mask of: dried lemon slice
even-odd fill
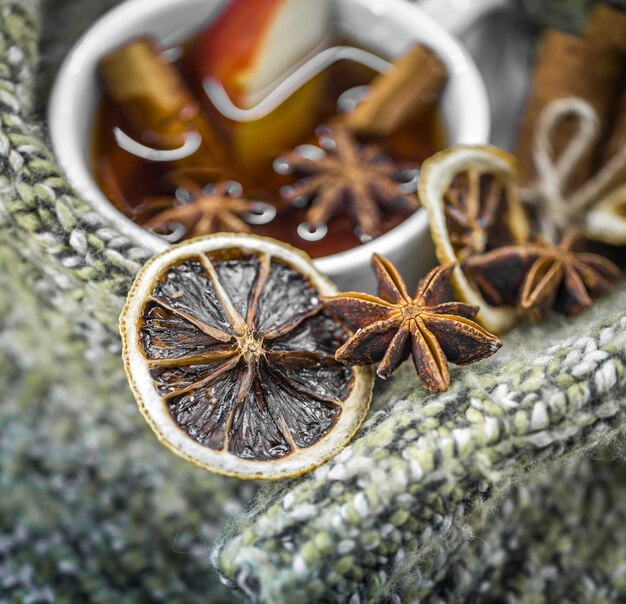
[[[324,311],[320,297],[336,294],[336,287],[316,270],[307,255],[270,239],[246,235],[220,234],[182,243],[151,259],[138,274],[120,319],[126,371],[142,413],[162,443],[187,460],[216,473],[250,479],[275,479],[305,474],[337,453],[351,438],[365,417],[372,393],[373,375],[371,368],[349,368],[334,360],[334,352],[350,335],[346,328]]]
[[[462,269],[462,264],[465,259],[503,245],[528,241],[529,223],[518,198],[518,173],[515,161],[510,155],[494,147],[486,145],[480,146],[457,145],[438,153],[427,160],[422,167],[419,189],[420,199],[428,214],[431,234],[439,261],[443,264],[453,261],[459,262],[452,276],[452,283],[460,299],[467,303],[481,307],[477,318],[489,331],[501,333],[511,327],[516,319],[515,309],[505,307],[495,307],[488,304],[476,288],[471,285]]]
[[[623,185],[618,188],[609,194],[589,211],[585,218],[584,232],[587,238],[615,245],[626,245],[626,185]]]

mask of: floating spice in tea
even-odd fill
[[[339,124],[352,118],[337,114],[338,98],[348,89],[386,81],[396,82],[406,58],[400,60],[396,69],[378,78],[376,72],[356,62],[345,60],[334,63],[263,119],[238,123],[222,115],[210,101],[197,77],[198,38],[191,38],[178,49],[180,56],[171,62],[163,58],[152,42],[144,40],[135,41],[106,57],[101,67],[105,92],[96,125],[92,153],[95,176],[101,189],[119,210],[145,226],[154,227],[155,199],[159,211],[182,210],[176,196],[176,176],[182,169],[198,188],[225,180],[238,181],[243,189],[243,196],[274,207],[275,218],[266,224],[248,220],[249,212],[239,216],[245,223],[239,230],[273,237],[301,248],[314,257],[328,256],[360,245],[367,238],[385,233],[405,220],[417,206],[414,195],[408,204],[406,190],[394,190],[392,204],[390,181],[381,178],[375,195],[383,197],[373,221],[366,217],[374,214],[359,210],[356,223],[354,207],[347,199],[335,199],[331,212],[326,204],[323,219],[328,221],[326,235],[318,240],[303,235],[303,226],[311,222],[310,208],[284,202],[279,192],[287,185],[293,185],[298,176],[277,174],[273,169],[274,160],[295,147],[317,143],[316,128],[323,123]],[[429,63],[436,63],[429,50],[415,48],[409,53],[414,59],[405,76],[411,80],[398,88],[402,98],[389,99],[390,118],[398,127],[388,135],[376,138],[375,142],[388,156],[388,162],[400,166],[410,162],[417,167],[444,144],[444,130],[438,110],[437,96],[441,81],[430,79],[422,86],[415,66],[415,57],[422,56]],[[179,116],[181,107],[190,106],[190,94],[200,112],[192,114],[202,120],[209,142],[208,148],[219,147],[219,154],[207,154],[204,149],[176,161],[152,161],[148,155],[140,156],[120,147],[113,132],[117,128],[144,146],[168,149],[179,147],[185,133],[194,129],[192,124],[174,120],[171,116]],[[378,102],[378,111],[383,111],[377,91],[362,107]],[[362,119],[364,140],[374,135],[365,128],[367,120]],[[183,238],[198,234],[198,229],[186,228]],[[419,98],[411,99],[412,88],[423,91]],[[224,228],[225,223],[213,220],[211,228]],[[193,210],[184,207],[188,219]],[[377,112],[370,120],[379,121]],[[167,208],[166,199],[171,199],[171,207]],[[315,206],[318,213],[325,204]]]
[[[270,210],[272,218],[275,213],[272,206],[259,201],[244,198],[239,184],[232,181],[223,181],[200,188],[192,181],[179,179],[174,199],[168,196],[148,198],[134,209],[134,217],[139,224],[156,232],[162,233],[175,242],[183,236],[196,237],[222,231],[249,233],[251,228],[244,218],[251,216],[261,217],[264,211]]]
[[[200,135],[202,142],[200,149],[185,161],[187,165],[213,167],[219,164],[224,155],[223,143],[218,140],[210,124],[201,110],[200,104],[174,66],[167,62],[151,38],[139,38],[105,55],[99,63],[99,70],[104,83],[105,92],[132,127],[134,131],[148,143],[165,148],[182,145],[184,135],[195,132]]]
[[[395,62],[390,70],[374,78],[366,96],[346,118],[347,126],[361,136],[378,138],[391,135],[413,118],[423,116],[436,101],[448,77],[447,69],[436,53],[422,45],[416,45]]]
[[[328,150],[313,158],[304,157],[296,151],[282,156],[281,160],[292,170],[305,177],[289,187],[282,197],[292,202],[298,199],[312,199],[311,205],[306,214],[306,225],[312,229],[327,228],[327,224],[344,206],[348,208],[363,235],[369,239],[382,233],[382,219],[380,207],[390,212],[397,212],[408,215],[419,207],[419,202],[415,194],[406,193],[399,178],[402,171],[416,168],[416,166],[399,166],[375,146],[360,144],[345,126],[337,126],[323,134],[322,138]]]

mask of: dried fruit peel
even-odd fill
[[[353,378],[351,391],[342,404],[342,411],[334,427],[312,446],[299,449],[281,458],[263,461],[244,459],[226,451],[216,451],[192,439],[174,420],[163,398],[156,389],[140,339],[140,327],[146,302],[152,294],[156,282],[168,268],[204,254],[231,248],[250,254],[266,254],[291,267],[309,281],[321,296],[334,295],[337,291],[334,285],[316,270],[307,256],[294,248],[270,239],[247,235],[217,234],[212,236],[191,240],[173,247],[151,259],[138,274],[120,319],[125,368],[132,389],[142,413],[162,444],[186,460],[212,472],[247,479],[259,479],[272,480],[301,475],[313,469],[337,454],[355,434],[366,414],[371,399],[373,384],[373,372],[370,367],[351,368]]]
[[[423,164],[419,183],[419,197],[427,212],[431,235],[439,261],[443,264],[458,260],[449,237],[444,205],[444,195],[456,174],[469,170],[477,170],[481,173],[488,173],[500,175],[509,186],[511,208],[515,215],[512,220],[512,226],[516,229],[515,238],[521,242],[528,238],[528,224],[522,208],[517,199],[518,166],[512,156],[507,153],[489,145],[456,145],[434,155]],[[452,283],[459,298],[468,304],[481,307],[476,319],[487,329],[497,334],[505,332],[515,324],[518,316],[513,308],[490,306],[470,284],[461,267],[457,265],[452,276]]]
[[[594,240],[615,245],[626,245],[626,185],[622,185],[614,191],[610,193],[602,200],[597,204],[591,208],[585,217],[584,232],[587,237]]]

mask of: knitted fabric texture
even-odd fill
[[[527,479],[536,470],[557,462],[561,456],[597,445],[622,425],[626,411],[626,318],[622,310],[626,304],[626,292],[623,286],[590,313],[575,322],[520,330],[506,339],[507,351],[471,370],[453,371],[453,384],[447,394],[426,396],[415,384],[413,370],[409,365],[376,399],[376,410],[354,443],[328,463],[300,481],[274,489],[251,512],[234,524],[213,556],[218,567],[253,599],[264,602],[369,601],[391,594],[398,579],[412,573],[417,592],[428,593],[428,586],[453,560],[452,554],[476,531],[491,521],[486,501],[502,499],[514,479]]]
[[[224,518],[238,511],[254,495],[255,485],[213,476],[170,455],[158,443],[138,412],[124,376],[117,318],[134,275],[148,254],[108,226],[85,202],[75,197],[52,157],[33,109],[46,105],[34,96],[38,24],[63,24],[62,34],[79,15],[84,29],[110,2],[73,1],[41,3],[30,0],[0,1],[0,562],[0,603],[65,602],[232,602],[232,593],[220,583],[210,564],[209,551]]]
[[[0,449],[0,601],[137,602],[228,602],[239,596],[265,602],[364,601],[383,599],[391,601],[579,601],[624,599],[626,535],[622,502],[624,472],[618,450],[610,460],[579,457],[613,439],[621,430],[625,408],[626,288],[624,284],[580,319],[523,329],[506,338],[506,348],[490,361],[453,372],[453,388],[443,396],[426,396],[409,367],[377,391],[370,419],[347,451],[309,476],[269,487],[225,530],[211,556],[224,581],[240,591],[227,590],[211,569],[209,553],[223,523],[255,495],[256,485],[212,476],[179,460],[160,446],[140,417],[127,386],[121,362],[117,318],[134,275],[149,253],[120,233],[74,194],[55,162],[39,123],[52,70],[36,71],[38,31],[46,23],[43,41],[52,54],[43,67],[52,67],[78,33],[112,2],[0,0]],[[64,25],[56,35],[52,23]]]

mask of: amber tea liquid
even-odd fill
[[[337,97],[350,88],[368,84],[377,73],[359,64],[345,60],[334,64],[293,94],[290,98],[267,117],[251,123],[235,123],[225,118],[211,105],[200,84],[191,77],[193,66],[189,64],[193,39],[176,65],[199,101],[201,109],[210,122],[226,152],[227,164],[217,171],[217,166],[199,166],[185,174],[201,186],[226,178],[240,182],[243,186],[245,197],[270,203],[277,208],[277,216],[269,224],[250,227],[255,234],[273,237],[302,249],[315,258],[327,256],[358,246],[361,242],[355,231],[353,218],[343,209],[329,222],[327,235],[321,241],[306,241],[297,234],[297,227],[305,221],[307,208],[292,207],[280,199],[279,188],[294,182],[296,175],[281,176],[273,170],[274,158],[301,144],[317,144],[315,128],[336,118]],[[180,168],[170,163],[149,161],[129,153],[118,146],[113,135],[113,128],[118,127],[137,141],[144,143],[151,133],[136,132],[105,94],[100,106],[94,130],[92,146],[92,166],[98,185],[114,206],[134,221],[137,217],[135,209],[147,198],[168,196],[173,198],[176,188],[171,176]],[[433,99],[430,107],[392,136],[372,142],[384,149],[394,160],[420,163],[445,145],[444,129],[438,108],[438,99]],[[382,232],[387,232],[408,217],[407,213],[382,211]]]

